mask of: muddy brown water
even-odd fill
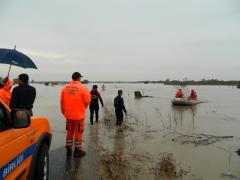
[[[219,179],[240,179],[240,157],[236,152],[240,147],[240,90],[234,87],[220,86],[198,86],[188,87],[188,89],[194,88],[198,93],[199,98],[206,102],[193,107],[172,107],[171,100],[175,93],[177,86],[166,86],[159,84],[115,84],[105,84],[106,88],[104,92],[99,88],[105,103],[105,108],[100,110],[100,122],[91,126],[89,122],[89,110],[86,118],[84,137],[84,148],[87,152],[87,156],[81,159],[66,158],[64,146],[66,133],[65,130],[65,121],[60,112],[59,101],[62,85],[52,86],[34,85],[37,89],[37,97],[34,108],[34,115],[47,117],[50,121],[53,133],[53,139],[50,154],[50,179],[165,179],[208,179],[212,180]],[[112,105],[118,89],[123,89],[125,102],[129,115],[125,118],[125,122],[122,129],[116,128],[114,124],[115,118]],[[170,154],[178,175],[167,177],[158,172],[162,169],[160,164],[163,158]],[[208,144],[198,143],[200,139],[206,140],[206,136],[201,136],[199,134],[219,136],[235,136],[232,138],[214,139]],[[145,95],[153,96],[153,98],[134,99],[134,92],[135,90],[139,90]],[[222,176],[224,173],[231,173],[231,176]],[[93,84],[87,84],[89,89]],[[187,172],[181,174],[182,170]]]

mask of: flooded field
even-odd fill
[[[104,109],[100,110],[100,122],[91,126],[89,119],[89,111],[85,122],[84,144],[84,148],[87,152],[87,156],[81,159],[67,158],[65,154],[65,121],[60,112],[59,101],[60,93],[62,86],[54,86],[34,85],[37,89],[38,94],[33,113],[37,116],[44,116],[49,118],[52,127],[53,135],[53,140],[50,153],[50,179],[150,179],[187,179],[191,180],[240,179],[240,157],[236,152],[240,147],[240,90],[234,87],[218,86],[202,86],[188,87],[189,89],[194,88],[198,93],[199,98],[206,102],[196,106],[190,107],[172,107],[171,101],[178,87],[155,84],[105,84],[106,90],[101,92],[105,105]],[[129,114],[125,119],[122,128],[116,128],[115,123],[115,118],[113,106],[113,99],[116,95],[118,89],[123,89],[125,104]],[[138,89],[145,95],[154,96],[151,98],[134,99],[134,93]],[[89,90],[93,84],[88,84]]]

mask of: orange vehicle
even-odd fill
[[[48,179],[49,173],[49,149],[51,142],[51,135],[50,126],[48,120],[44,118],[38,118],[34,117],[30,118],[29,114],[23,110],[17,110],[11,113],[9,109],[0,100],[0,180],[11,180],[15,179],[20,180],[30,179],[37,180]]]

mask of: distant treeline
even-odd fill
[[[83,84],[94,83],[108,84],[111,83],[131,83],[150,84],[155,84],[174,85],[178,85],[182,86],[187,85],[223,85],[232,86],[236,86],[240,87],[240,81],[226,81],[214,79],[208,80],[202,80],[198,81],[190,80],[181,80],[183,81],[175,80],[170,80],[168,79],[164,81],[161,80],[157,81],[95,81],[83,80],[82,82]],[[60,84],[65,84],[69,82],[65,81],[32,81],[32,83],[44,84],[46,85],[51,84],[55,85]]]
[[[136,83],[153,84],[157,84],[172,85],[181,85],[179,86],[186,85],[221,85],[236,86],[240,86],[240,81],[226,81],[214,79],[208,80],[195,81],[193,80],[182,80],[184,81],[176,80],[168,80],[168,79],[164,81],[163,80],[155,81],[135,81],[129,82],[119,81],[113,82],[105,81],[107,82],[102,81],[92,82],[90,83]]]
[[[226,81],[214,79],[210,80],[206,80],[196,81],[191,80],[183,81],[174,80],[170,81],[165,81],[164,84],[167,85],[221,85],[234,86],[238,86],[240,85],[240,81]]]
[[[32,80],[31,83],[39,84],[43,84],[47,86],[50,85],[51,85],[66,84],[70,82],[68,81],[36,81]],[[87,84],[90,82],[88,80],[84,80],[83,79],[82,84]]]

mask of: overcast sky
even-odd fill
[[[190,79],[199,80],[203,78],[215,78],[227,80],[239,80],[240,74],[240,0],[84,0],[0,0],[0,48],[13,48],[16,43],[18,50],[23,52],[32,58],[38,67],[38,71],[13,67],[11,76],[16,77],[18,73],[25,72],[30,74],[32,80],[69,80],[73,71],[80,71],[87,80],[149,80],[182,79],[186,77]],[[0,76],[6,76],[8,65],[0,65]]]

